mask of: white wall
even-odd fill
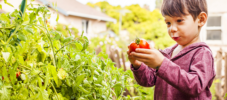
[[[227,12],[223,14],[222,17],[222,23],[223,37],[223,44],[227,45]]]

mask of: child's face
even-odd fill
[[[168,30],[168,32],[171,38],[176,41],[179,45],[186,46],[195,42],[199,41],[199,32],[198,21],[197,19],[194,21],[193,17],[189,14],[185,15],[182,15],[182,17],[176,17],[164,16],[165,20]]]

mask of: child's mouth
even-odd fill
[[[179,40],[180,37],[172,37],[175,41]]]

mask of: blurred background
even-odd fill
[[[76,37],[82,34],[82,31],[88,37],[90,42],[89,47],[89,51],[95,51],[96,55],[102,52],[107,53],[111,59],[111,60],[115,62],[115,66],[121,68],[121,66],[125,70],[129,70],[130,64],[127,58],[128,45],[137,37],[145,39],[154,47],[157,49],[163,49],[170,46],[174,45],[176,43],[168,35],[166,25],[160,11],[162,0],[33,0],[35,4],[40,4],[45,5],[49,8],[51,12],[51,16],[48,21],[48,25],[61,32],[66,36],[70,36],[68,35],[71,34]],[[215,64],[216,76],[215,80],[211,89],[213,96],[213,100],[223,100],[226,95],[227,91],[227,75],[224,73],[227,73],[227,5],[227,0],[207,0],[208,6],[208,20],[206,24],[202,29],[200,36],[201,40],[209,45],[215,58]],[[1,13],[11,12],[20,5],[21,0],[6,0],[11,3],[15,7],[11,7],[3,3],[0,12]],[[148,100],[153,99],[153,88],[141,88],[145,96],[146,95]],[[58,16],[59,18],[58,22],[55,21]],[[4,0],[0,0],[1,3]]]

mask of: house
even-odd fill
[[[51,14],[50,24],[55,25],[56,23],[57,14],[58,14],[59,14],[59,18],[58,22],[62,24],[69,25],[70,27],[74,27],[78,29],[80,34],[82,31],[89,37],[95,36],[93,35],[107,30],[106,23],[109,22],[116,22],[116,20],[97,10],[81,3],[75,0],[35,0],[35,1],[31,3],[36,4],[41,4],[45,5],[49,7]],[[2,10],[6,12],[12,12],[15,8],[19,8],[19,4],[20,4],[22,0],[8,0],[6,1],[15,6],[14,7],[14,8],[3,3],[5,1],[1,0],[0,0],[0,4],[2,4]],[[53,4],[57,4],[57,7],[53,6]],[[56,10],[54,9],[57,9],[58,13],[56,13]],[[28,1],[28,5],[29,3],[30,0]]]
[[[227,0],[207,0],[208,10],[208,20],[206,24],[202,29],[201,31],[201,35],[200,37],[202,41],[207,43],[210,47],[212,51],[214,56],[215,56],[218,50],[220,50],[221,47],[223,50],[227,52],[227,5]]]

